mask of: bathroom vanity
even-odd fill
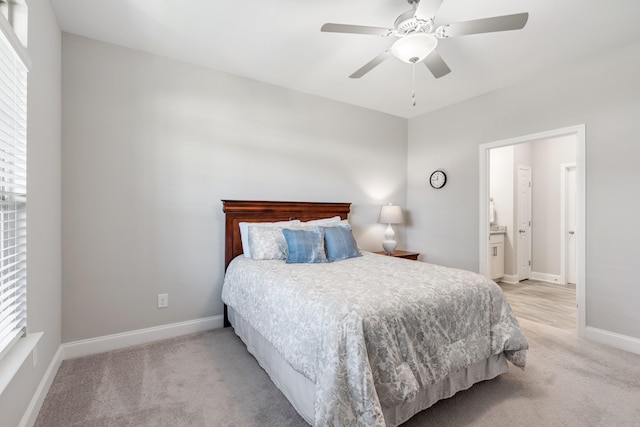
[[[504,248],[506,231],[491,230],[489,238],[489,252],[488,252],[490,271],[490,277],[492,280],[496,280],[504,276]]]

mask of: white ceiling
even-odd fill
[[[397,16],[411,8],[405,0],[82,0],[51,0],[63,31],[199,65],[268,83],[408,118],[464,100],[542,74],[546,74],[597,53],[640,40],[640,0],[445,0],[436,16],[435,25],[529,11],[529,21],[523,30],[473,35],[441,40],[437,50],[451,68],[451,73],[436,80],[421,63],[416,68],[417,106],[411,106],[412,67],[392,57],[360,79],[348,79],[349,75],[391,45],[394,38],[350,34],[320,33],[320,27],[327,22],[392,27]]]

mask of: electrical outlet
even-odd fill
[[[168,294],[166,293],[162,294],[158,294],[157,302],[158,308],[164,308],[168,307]]]

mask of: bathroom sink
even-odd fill
[[[490,229],[490,234],[505,234],[507,230],[506,229],[507,226],[496,226],[491,228]]]

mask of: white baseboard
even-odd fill
[[[585,334],[584,338],[603,344],[637,354],[640,354],[640,339],[635,338],[612,332],[588,326],[585,329]]]
[[[209,317],[183,322],[137,330],[105,336],[71,342],[62,344],[63,352],[63,360],[66,359],[84,356],[113,350],[179,336],[223,327],[223,315]]]
[[[499,279],[500,282],[508,284],[516,284],[519,282],[518,279],[517,275],[504,275],[503,277]]]
[[[559,275],[556,275],[532,271],[530,277],[531,280],[541,281],[551,283],[559,284],[563,284]],[[500,283],[501,282],[509,284],[515,284],[519,283],[518,276],[516,275],[506,275],[499,279]]]
[[[46,396],[62,362],[62,346],[59,346],[35,392],[20,422],[19,427],[30,427],[34,425],[40,410],[44,402]]]
[[[530,279],[533,280],[541,281],[551,283],[562,284],[562,282],[560,276],[551,274],[536,272],[532,271],[531,274]]]

